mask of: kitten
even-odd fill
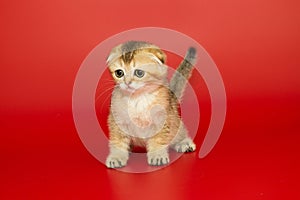
[[[181,98],[186,85],[187,79],[190,78],[193,67],[196,61],[196,51],[193,47],[189,49],[185,58],[180,65],[169,84],[167,78],[167,66],[165,65],[166,57],[163,51],[156,46],[146,42],[134,41],[130,41],[113,48],[108,57],[107,61],[110,71],[115,82],[115,87],[112,94],[110,112],[108,119],[109,131],[109,142],[110,152],[106,161],[107,168],[115,168],[125,166],[129,157],[129,153],[131,145],[146,146],[148,164],[156,166],[168,164],[169,160],[168,148],[170,147],[179,152],[189,152],[194,151],[196,147],[191,138],[188,136],[187,131],[178,113],[178,102]]]

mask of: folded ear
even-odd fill
[[[107,64],[109,64],[109,65],[114,61],[121,56],[120,50],[119,50],[121,45],[117,45],[119,46],[114,47],[111,51],[106,60]]]
[[[123,44],[121,44],[113,48],[110,53],[107,59],[107,63],[109,64],[113,62],[115,60],[123,55],[124,57],[124,61],[129,60],[130,61],[132,57],[136,52],[137,51],[144,51],[148,52],[152,54],[163,64],[166,62],[166,54],[160,49],[156,46],[148,43],[142,42],[134,42],[133,41]]]
[[[107,58],[106,60],[107,64],[111,65],[109,64],[113,62],[112,61],[116,59],[118,56],[116,53],[110,53]]]
[[[166,55],[161,49],[155,48],[150,48],[149,51],[150,52],[155,56],[164,64],[166,61]]]

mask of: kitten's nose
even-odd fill
[[[125,80],[126,85],[130,85],[132,82],[132,80]]]
[[[131,81],[129,81],[129,82],[125,84],[129,87],[131,86],[129,85],[133,82]]]

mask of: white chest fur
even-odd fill
[[[153,108],[157,107],[155,100],[156,98],[154,94],[145,94],[137,96],[124,95],[118,92],[113,95],[111,108],[114,119],[116,123],[123,132],[131,136],[136,137],[146,138],[156,134],[161,123],[157,124],[158,121],[153,118],[157,118],[154,113]]]

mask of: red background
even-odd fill
[[[299,199],[299,143],[300,83],[299,79],[300,21],[299,0],[277,0],[181,1],[114,1],[82,1],[45,1],[29,0],[27,1],[0,1],[1,46],[0,75],[0,132],[1,136],[0,141],[0,199],[247,199]],[[154,26],[170,28],[186,34],[198,41],[209,53],[217,64],[224,80],[228,101],[228,109],[225,127],[219,141],[209,156],[201,160],[197,158],[198,152],[184,155],[177,162],[162,170],[146,174],[128,174],[108,169],[89,154],[77,135],[72,117],[72,90],[74,79],[82,61],[95,46],[108,37],[125,30],[145,26]],[[206,122],[204,117],[204,124],[196,138],[196,144],[200,147]],[[203,100],[203,111],[209,114],[209,108],[206,108],[207,101]]]

